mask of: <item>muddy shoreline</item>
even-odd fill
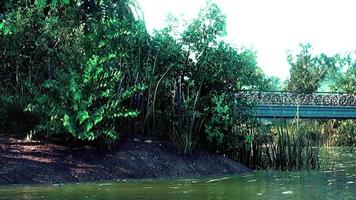
[[[64,145],[46,141],[36,140],[28,141],[12,138],[14,137],[5,138],[0,136],[0,185],[19,184],[55,184],[100,181],[106,181],[122,179],[163,178],[173,178],[194,177],[215,176],[248,173],[252,171],[237,162],[220,155],[201,152],[196,152],[190,155],[185,156],[179,155],[175,152],[173,147],[167,142],[153,139],[128,139],[120,144],[119,149],[111,152],[102,151],[90,146],[73,147],[69,145]]]

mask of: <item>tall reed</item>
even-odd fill
[[[250,146],[240,150],[244,151],[250,155],[250,159],[246,160],[241,160],[243,163],[254,169],[262,169],[285,170],[291,171],[298,170],[314,170],[320,168],[319,152],[321,145],[321,138],[316,134],[318,130],[316,124],[291,123],[293,122],[283,121],[276,121],[267,128],[265,126],[263,129],[259,128],[255,129],[254,138]]]

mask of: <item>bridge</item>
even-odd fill
[[[314,93],[306,94],[286,92],[257,92],[245,91],[236,94],[237,98],[245,100],[252,106],[251,113],[254,116],[258,118],[311,118],[326,119],[356,119],[356,94],[334,93]]]

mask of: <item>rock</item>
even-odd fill
[[[87,150],[91,150],[92,148],[92,147],[88,145],[85,145],[84,147],[83,145],[83,149]]]
[[[143,142],[150,144],[152,143],[152,140],[146,140]]]

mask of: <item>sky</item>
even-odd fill
[[[245,47],[252,48],[257,51],[257,61],[259,65],[268,76],[276,76],[284,80],[289,77],[289,66],[287,60],[287,51],[298,53],[300,43],[308,42],[312,44],[315,53],[319,53],[323,52],[329,55],[340,53],[354,52],[356,49],[356,0],[244,0],[212,0],[217,3],[227,18],[227,30],[228,34],[226,40],[238,47]],[[190,20],[198,15],[199,9],[206,5],[206,0],[138,0],[139,5],[143,11],[144,18],[149,31],[165,27],[165,22],[169,13],[181,19]]]

